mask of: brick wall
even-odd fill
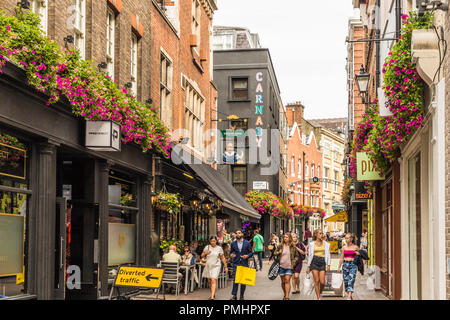
[[[138,45],[138,99],[144,101],[150,97],[150,77],[152,73],[152,66],[150,62],[150,10],[140,0],[115,0],[108,4],[109,0],[86,0],[86,21],[85,56],[87,60],[92,60],[95,66],[106,60],[106,41],[107,7],[116,4],[121,12],[117,11],[115,35],[116,44],[115,61],[115,71],[114,80],[118,79],[118,86],[123,87],[125,83],[130,82],[131,74],[131,39],[132,33],[131,14],[139,16],[139,19],[143,26],[143,32]],[[75,35],[72,27],[74,20],[74,0],[48,0],[48,36],[64,47],[64,38],[68,35]],[[14,9],[18,0],[1,0],[0,9],[5,10],[8,14],[15,15]],[[74,46],[69,43],[69,47]]]
[[[207,60],[201,62],[203,71],[199,69],[193,61],[194,57],[200,61],[195,51],[191,52],[190,41],[190,36],[192,33],[192,0],[179,0],[180,13],[179,17],[180,21],[180,25],[179,36],[167,21],[155,3],[153,2],[151,10],[152,26],[151,24],[152,35],[152,39],[150,47],[151,55],[151,63],[153,67],[153,76],[151,80],[151,96],[155,107],[160,108],[160,65],[161,47],[173,61],[173,78],[172,103],[173,109],[169,126],[173,131],[185,127],[185,118],[184,114],[185,110],[185,92],[181,85],[181,74],[197,85],[201,95],[205,98],[205,120],[203,128],[204,132],[216,126],[211,120],[216,118],[215,107],[217,96],[217,91],[211,83],[210,65],[212,62],[209,55],[210,49],[210,28],[212,28],[212,20],[205,9],[206,1],[199,1],[202,3],[201,22],[200,20],[201,34],[200,45],[196,51],[206,53]],[[205,158],[210,155],[211,150],[205,149]],[[212,141],[205,141],[206,146]]]
[[[448,161],[450,158],[450,58],[447,53],[445,64],[444,66],[445,70],[446,91],[445,96],[446,101],[445,106],[445,130],[446,134],[445,141],[445,154],[446,158],[445,165],[445,178],[446,182],[445,189],[445,210],[446,216],[445,220],[446,250],[446,261],[450,256],[450,161]],[[447,42],[450,42],[450,13],[447,13],[446,19],[445,32],[445,37]],[[447,293],[447,300],[450,300],[450,275],[446,273]]]

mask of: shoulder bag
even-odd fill
[[[271,280],[275,280],[278,276],[279,275],[280,263],[278,259],[276,257],[275,260],[272,264],[270,268],[269,267],[268,278]]]

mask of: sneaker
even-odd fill
[[[346,297],[345,301],[346,300],[352,300],[352,298],[350,297]]]
[[[237,297],[234,295],[233,295],[230,300],[237,300]]]
[[[245,300],[244,297],[245,296],[240,296],[240,299],[238,300]]]

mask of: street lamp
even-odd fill
[[[365,104],[365,96],[366,96],[368,92],[368,88],[370,79],[370,74],[366,73],[366,72],[363,65],[361,65],[360,73],[356,75],[356,80],[359,92],[363,99],[363,103]]]

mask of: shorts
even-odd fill
[[[323,257],[313,256],[313,258],[310,266],[310,270],[326,271],[326,267],[325,258]]]
[[[295,274],[293,273],[295,272],[291,269],[285,269],[281,267],[280,266],[279,271],[280,276],[291,275]]]

